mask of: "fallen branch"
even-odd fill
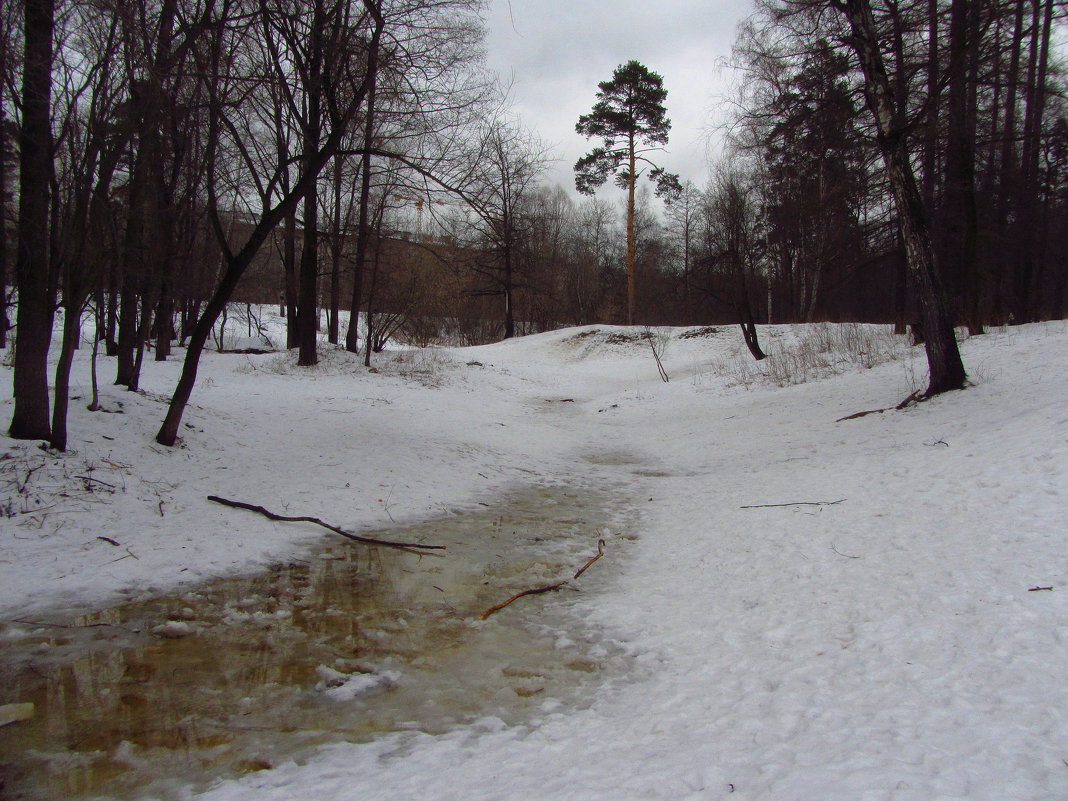
[[[1044,591],[1051,591],[1054,589],[1053,586],[1041,587],[1043,586],[1036,586],[1028,590],[1029,592]]]
[[[577,579],[596,561],[603,556],[605,543],[604,539],[598,539],[598,553],[589,560],[577,571],[573,577],[573,579]]]
[[[902,410],[928,399],[919,389],[909,395],[902,401],[893,407],[875,409],[854,413],[838,419],[834,422],[840,422],[848,420],[857,419],[868,415],[890,411],[891,409],[898,410]]]
[[[485,620],[490,616],[504,608],[520,598],[527,596],[547,593],[560,590],[582,575],[591,565],[604,555],[604,546],[606,542],[602,539],[598,539],[598,552],[581,567],[570,580],[566,580],[552,584],[525,590],[513,595],[504,601],[485,610],[480,616],[479,620]]]
[[[391,541],[365,537],[353,534],[313,516],[286,516],[277,514],[268,510],[264,507],[211,495],[206,498],[210,501],[235,508],[243,509],[261,514],[271,520],[285,522],[308,522],[316,524],[348,539],[366,544],[414,551],[427,550],[445,550],[447,546]]]
[[[837,505],[848,499],[843,498],[835,501],[827,502],[797,502],[770,504],[749,505],[738,507],[742,509],[763,508],[777,508],[802,505],[821,506]]]
[[[506,600],[487,609],[480,616],[480,620],[484,620],[493,614],[509,605],[520,598],[526,596],[546,593],[559,590],[569,583],[568,581],[563,581],[555,584],[525,590],[517,593],[510,597]]]
[[[880,408],[871,410],[863,411],[851,414],[841,418],[839,418],[834,422],[840,422],[848,420],[857,419],[868,415],[887,412],[889,408]]]

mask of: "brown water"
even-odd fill
[[[623,657],[567,610],[571,590],[523,598],[482,623],[478,613],[520,590],[568,578],[595,550],[604,498],[555,487],[515,493],[497,507],[379,533],[386,538],[448,545],[444,556],[419,555],[325,539],[323,547],[257,574],[223,580],[166,597],[129,603],[69,619],[5,621],[0,629],[0,704],[33,702],[34,718],[0,727],[0,799],[178,797],[181,788],[299,758],[325,742],[366,741],[383,732],[416,730],[435,734],[488,715],[513,725],[562,704],[580,704],[604,670],[621,670]],[[611,559],[602,560],[576,583],[592,590]]]

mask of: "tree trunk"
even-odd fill
[[[1006,88],[1004,123],[1000,137],[1001,146],[997,193],[996,197],[994,227],[999,239],[996,258],[995,318],[1001,322],[1005,321],[1014,305],[1012,301],[1014,272],[1009,263],[1011,249],[1009,225],[1010,204],[1018,201],[1018,167],[1016,158],[1017,116],[1017,96],[1020,79],[1021,47],[1023,32],[1025,0],[1016,0],[1009,68],[1004,80]]]
[[[20,199],[18,217],[18,245],[16,269],[19,298],[17,316],[17,339],[14,363],[14,407],[9,436],[18,439],[50,439],[47,360],[52,330],[53,310],[49,276],[49,191],[52,165],[50,111],[54,8],[52,0],[24,0],[24,59],[22,93],[23,115],[19,134],[20,156]]]
[[[1043,120],[1047,94],[1046,80],[1048,67],[1053,5],[1053,0],[1040,0],[1033,0],[1032,31],[1030,50],[1023,139],[1022,180],[1020,206],[1021,237],[1023,246],[1015,289],[1015,323],[1034,322],[1038,320],[1039,295],[1037,290],[1042,262],[1041,243],[1042,239],[1040,185],[1040,156]]]
[[[296,217],[294,212],[286,215],[283,225],[283,254],[284,286],[284,299],[286,323],[287,350],[298,346],[298,322],[297,318],[298,298],[297,264],[296,247]]]
[[[364,151],[361,162],[361,176],[356,243],[354,263],[353,291],[350,306],[350,316],[346,334],[346,350],[353,353],[359,353],[359,312],[362,301],[363,280],[369,236],[370,190],[372,161],[370,151],[374,136],[376,83],[377,75],[371,74],[371,84],[368,94],[363,135]],[[368,310],[368,331],[370,325]]]
[[[317,220],[318,215],[317,186],[312,182],[305,195],[303,204],[304,216],[304,227],[303,248],[301,256],[299,280],[298,329],[298,366],[312,366],[317,364],[318,276],[318,259]]]
[[[928,35],[927,80],[928,105],[925,123],[925,140],[923,145],[922,180],[923,200],[927,208],[934,208],[937,170],[936,166],[939,139],[938,130],[939,107],[935,99],[938,92],[939,74],[939,17],[937,0],[928,0]],[[905,66],[903,55],[898,57],[896,66],[900,75]],[[907,85],[907,81],[898,81],[899,85],[902,89]],[[900,26],[894,34],[901,41]],[[903,100],[899,91],[898,103]],[[903,42],[897,48],[903,51]]]
[[[515,337],[515,320],[513,304],[514,289],[513,284],[513,260],[512,247],[508,244],[504,256],[504,272],[503,293],[505,304],[505,321],[504,339],[509,339]]]
[[[948,288],[959,304],[954,317],[956,321],[967,323],[973,334],[982,333],[982,320],[978,318],[977,219],[975,184],[975,159],[976,117],[972,54],[977,46],[978,25],[973,20],[979,16],[976,0],[952,0],[950,20],[950,53],[948,71],[949,100],[946,166],[945,241],[944,253]]]
[[[303,199],[304,235],[299,279],[298,332],[298,366],[313,366],[317,364],[317,345],[319,321],[318,288],[318,197],[317,181],[308,183]],[[309,172],[311,155],[319,149],[322,130],[322,96],[323,32],[325,17],[322,0],[316,0],[314,4],[314,18],[311,24],[310,60],[307,67],[307,103],[302,133],[305,156],[303,160],[305,173]]]
[[[0,226],[0,350],[7,347],[10,324],[8,313],[8,229],[6,224]],[[6,220],[8,211],[7,160],[8,151],[7,118],[4,109],[4,96],[0,88],[0,220]],[[7,75],[6,48],[0,44],[0,75]]]
[[[80,334],[80,307],[72,308],[70,304],[66,304],[63,323],[62,346],[56,368],[54,388],[54,400],[50,443],[57,451],[65,451],[67,442],[67,416],[69,404],[69,378],[74,355]]]
[[[740,325],[745,343],[754,359],[758,361],[765,359],[766,355],[762,350],[759,344],[758,336],[756,326],[751,311],[747,304],[742,313],[742,319]]]
[[[341,173],[342,161],[340,157],[334,157],[334,190],[333,219],[330,246],[331,260],[328,340],[330,344],[337,345],[339,341],[340,270],[343,228],[341,218]]]
[[[172,341],[174,337],[173,314],[174,304],[171,294],[169,281],[165,278],[161,290],[161,296],[157,307],[155,320],[156,332],[156,343],[155,362],[166,361],[170,354]]]
[[[376,295],[380,264],[380,244],[374,248],[374,254],[372,260],[372,265],[370,285],[367,297],[366,328],[366,337],[364,345],[364,366],[371,368],[371,351],[378,352],[382,349],[377,347],[376,337],[378,338],[377,330],[374,325],[374,306]],[[381,218],[377,221],[381,224]]]

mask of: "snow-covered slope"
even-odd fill
[[[728,330],[670,339],[662,355],[671,383],[660,382],[650,348],[637,329],[574,328],[480,348],[395,352],[372,374],[343,353],[329,352],[314,371],[297,370],[289,355],[208,355],[178,449],[163,449],[151,441],[179,365],[146,363],[145,395],[105,388],[105,415],[72,404],[72,452],[61,457],[0,437],[0,604],[6,620],[180,586],[261,563],[319,535],[315,528],[275,525],[204,502],[207,494],[223,495],[293,514],[313,514],[353,530],[427,518],[474,506],[516,486],[583,481],[610,484],[620,506],[606,557],[576,593],[545,602],[567,605],[632,655],[633,672],[602,687],[586,710],[559,708],[521,727],[486,722],[436,737],[406,731],[366,745],[331,745],[312,760],[221,782],[205,795],[219,801],[305,798],[488,801],[574,799],[759,799],[773,801],[888,799],[1044,800],[1068,799],[1068,480],[1068,324],[1058,322],[997,332],[962,343],[974,386],[897,412],[891,408],[921,382],[919,353],[869,368],[827,367],[828,378],[780,388],[738,364],[738,335]],[[10,368],[0,370],[0,419],[10,416]],[[804,339],[803,329],[767,331],[784,342]],[[858,411],[891,409],[842,421]]]

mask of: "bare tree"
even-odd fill
[[[864,78],[865,99],[876,124],[878,145],[885,164],[897,211],[910,271],[916,283],[929,370],[928,396],[964,387],[966,375],[960,355],[946,293],[938,267],[928,225],[929,217],[914,175],[908,141],[909,115],[895,94],[883,57],[878,30],[869,0],[832,0],[833,6],[842,13],[850,28],[849,42],[858,59]],[[892,23],[897,21],[892,8],[888,13]]]
[[[63,313],[62,343],[54,379],[51,445],[59,450],[66,449],[69,377],[74,354],[80,337],[82,312],[104,269],[107,258],[114,249],[111,233],[114,229],[108,204],[115,175],[131,133],[130,126],[118,116],[119,105],[125,99],[117,69],[117,39],[119,28],[117,17],[85,17],[77,21],[83,32],[92,34],[83,38],[96,48],[91,60],[92,69],[85,70],[87,52],[74,52],[62,47],[59,56],[59,75],[55,83],[61,117],[54,170],[56,175],[54,204],[57,210],[52,236]]]
[[[694,282],[693,269],[698,247],[698,240],[701,212],[701,193],[692,182],[688,181],[683,184],[682,190],[678,197],[668,204],[666,211],[668,232],[678,266],[683,289],[683,318],[689,325],[696,322],[695,306],[692,291]]]
[[[502,297],[503,302],[504,338],[511,338],[516,334],[515,293],[520,281],[518,274],[520,249],[524,239],[530,232],[533,221],[530,207],[537,180],[548,164],[548,149],[536,136],[521,127],[517,121],[499,117],[489,121],[477,131],[464,186],[464,196],[473,214],[470,229],[474,235],[472,243],[479,251],[471,267],[486,281],[472,294]]]
[[[720,172],[705,194],[703,202],[704,229],[703,258],[707,277],[701,288],[718,299],[734,311],[747,347],[755,360],[761,360],[766,357],[759,344],[754,307],[759,301],[759,269],[761,254],[760,220],[753,187],[742,174],[725,170]]]

